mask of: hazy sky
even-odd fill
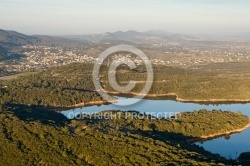
[[[143,31],[154,29],[159,29],[177,33],[190,33],[194,34],[201,33],[209,33],[250,32],[250,0],[0,0],[0,29],[15,30],[27,34],[45,34],[54,35],[71,34],[82,34],[97,33],[132,30]]]

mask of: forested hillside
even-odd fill
[[[53,106],[66,107],[81,103],[86,103],[92,101],[103,101],[102,97],[97,93],[92,80],[93,68],[93,64],[87,64],[76,63],[68,65],[54,68],[40,73],[27,76],[23,76],[13,80],[5,81],[0,82],[0,88],[1,103],[18,103],[36,105]],[[208,101],[214,99],[221,101],[233,100],[238,101],[245,100],[249,100],[250,90],[250,78],[248,72],[235,75],[230,73],[210,72],[167,67],[165,66],[154,66],[154,81],[151,89],[149,93],[156,96],[163,94],[175,93],[180,98],[192,101],[201,100]],[[119,67],[116,75],[118,83],[125,85],[131,80],[138,81],[138,82],[132,92],[140,92],[145,85],[146,73],[142,67],[135,70],[131,70],[126,67]],[[106,66],[102,66],[100,74],[103,86],[108,91],[113,92],[114,90],[110,86],[107,80],[107,72],[108,70]]]
[[[228,161],[218,156],[205,151],[197,146],[186,143],[184,136],[178,130],[170,132],[163,132],[162,127],[166,129],[170,127],[169,124],[173,123],[182,123],[183,122],[160,120],[155,121],[141,120],[137,120],[131,123],[130,119],[106,120],[68,120],[61,114],[41,108],[30,107],[19,105],[0,106],[0,139],[1,165],[46,165],[50,164],[55,165],[134,165],[138,164],[145,165],[178,165],[182,164],[187,165],[223,165],[235,161]],[[232,120],[232,125],[235,125],[239,119],[245,120],[245,116],[241,116],[231,113],[221,113],[217,111],[212,114],[203,111],[195,115],[198,119],[197,123],[203,126],[202,121],[205,117],[218,119],[223,114],[225,120]],[[185,114],[182,128],[186,130],[185,126],[191,123],[185,122],[190,116]],[[137,126],[147,126],[141,129]],[[212,122],[210,127],[215,127]]]
[[[92,79],[92,65],[86,64],[72,64],[68,66],[59,67],[46,71],[40,73],[27,76],[22,76],[17,78],[13,80],[3,81],[1,84],[0,95],[2,103],[8,103],[36,105],[53,106],[63,107],[72,106],[72,107],[76,104],[97,101],[102,101],[102,99],[99,95],[95,90]]]
[[[59,46],[63,45],[64,46],[73,47],[81,45],[80,42],[73,41],[65,38],[53,36],[26,35],[15,31],[9,31],[0,29],[0,44],[4,46],[14,47],[16,46],[31,45],[35,44],[46,45],[51,46],[51,45],[55,46]]]
[[[220,101],[238,101],[243,100],[250,101],[250,72],[243,69],[239,72],[225,71],[211,71],[197,70],[178,68],[174,67],[162,66],[156,65],[158,66],[154,66],[154,81],[151,89],[149,93],[154,95],[169,94],[169,93],[176,94],[178,98],[183,99],[189,101],[209,101],[214,99]],[[120,84],[125,85],[131,80],[137,81],[135,88],[131,91],[139,93],[144,87],[146,83],[147,73],[145,69],[141,71],[135,70],[129,70],[128,67],[124,67],[117,71],[116,78]],[[110,91],[114,91],[112,87],[109,85],[107,71],[106,73],[104,69],[102,80],[106,90]]]
[[[13,44],[14,45],[23,45],[30,44],[34,43],[39,42],[39,39],[36,37],[24,35],[24,34],[13,31],[9,31],[3,30],[0,29],[0,39],[1,43]]]

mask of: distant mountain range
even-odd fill
[[[111,33],[109,32],[101,34],[85,35],[73,35],[61,36],[69,39],[87,43],[103,43],[107,42],[112,43],[114,42],[118,44],[122,42],[134,44],[152,44],[162,42],[172,41],[189,40],[198,40],[199,38],[192,36],[177,34],[173,34],[165,31],[159,30],[152,30],[144,32],[139,32],[131,30],[125,32],[119,31]]]
[[[152,30],[144,32],[139,32],[131,30],[126,32],[120,31],[115,32],[111,33],[109,32],[101,34],[85,35],[77,35],[55,36],[51,36],[33,35],[31,36],[20,33],[14,31],[0,30],[0,59],[6,57],[8,52],[12,52],[24,45],[28,45],[29,44],[34,45],[57,46],[68,48],[73,48],[81,46],[87,44],[125,44],[136,45],[151,46],[155,44],[170,43],[168,42],[183,44],[187,44],[191,41],[196,41],[197,44],[200,41],[250,41],[250,32],[244,33],[225,35],[219,35],[215,36],[211,35],[189,35],[175,34],[168,32],[160,30]]]

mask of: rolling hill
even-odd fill
[[[31,44],[35,43],[40,42],[40,39],[36,37],[32,36],[25,35],[21,33],[15,32],[17,31],[13,31],[1,30],[0,28],[0,42],[1,44],[17,46],[18,45],[22,45]]]
[[[115,40],[117,44],[129,42],[132,44],[140,44],[147,45],[147,44],[151,45],[157,43],[170,42],[175,41],[181,42],[179,41],[193,40],[197,40],[198,38],[191,36],[178,34],[174,34],[167,32],[159,30],[154,30],[143,32],[139,32],[131,30],[125,32],[121,31],[117,31],[112,33],[108,32],[102,34],[84,35],[76,35],[62,36],[69,39],[78,41],[82,42],[97,43],[106,43],[108,42],[113,43]]]
[[[36,35],[27,35],[14,31],[9,31],[0,29],[0,46],[5,47],[3,48],[8,49],[14,47],[19,47],[21,46],[30,44],[31,45],[45,45],[52,46],[50,45],[59,46],[69,46],[75,47],[81,45],[82,45],[82,43],[68,39],[62,37],[54,36]]]
[[[36,45],[51,46],[55,47],[74,48],[79,47],[83,45],[84,45],[84,43],[77,41],[61,37],[56,36],[34,35],[26,35],[15,31],[11,31],[5,30],[0,29],[0,59],[5,59],[7,56],[7,52],[19,54],[22,50],[21,46],[28,45]]]

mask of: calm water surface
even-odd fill
[[[211,104],[207,105],[194,103],[185,103],[169,100],[152,100],[144,99],[139,102],[133,105],[129,106],[119,106],[112,104],[109,105],[93,106],[72,109],[67,111],[63,111],[62,113],[69,118],[72,118],[68,115],[76,114],[78,112],[90,113],[94,113],[99,112],[105,110],[120,110],[124,111],[131,110],[135,110],[143,113],[162,112],[170,113],[171,112],[184,112],[196,110],[205,109],[210,110],[215,109],[224,111],[229,110],[233,112],[239,111],[246,115],[250,118],[250,103],[244,104],[223,104],[215,105]],[[250,128],[240,133],[231,135],[230,134],[230,138],[222,137],[211,140],[206,141],[202,143],[195,143],[201,146],[205,149],[214,153],[217,153],[227,158],[231,158],[235,159],[243,152],[250,151],[250,140],[249,142],[250,134]],[[130,98],[118,97],[120,103],[124,104],[129,100],[135,100],[137,99]]]

